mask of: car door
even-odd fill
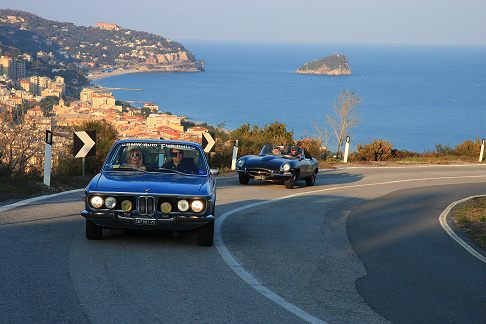
[[[308,154],[307,158],[305,154],[304,155],[304,150],[302,150],[301,161],[301,174],[300,176],[301,178],[305,178],[309,177],[312,173],[313,172],[312,167],[311,158]]]

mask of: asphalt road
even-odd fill
[[[0,213],[0,323],[84,322],[103,323],[138,322],[142,323],[167,322],[221,323],[236,322],[295,323],[308,321],[336,323],[425,322],[456,323],[486,323],[486,264],[471,255],[444,232],[439,223],[439,215],[452,201],[476,194],[486,194],[486,166],[469,165],[414,168],[363,168],[323,171],[314,187],[305,187],[302,181],[296,189],[288,190],[280,185],[256,183],[241,187],[235,178],[218,179],[218,240],[213,248],[197,247],[194,235],[184,232],[177,238],[169,234],[131,233],[107,231],[103,241],[87,241],[84,237],[84,221],[78,214],[82,208],[81,193],[68,194]]]

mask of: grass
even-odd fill
[[[452,219],[457,226],[464,229],[467,234],[479,245],[486,249],[486,196],[469,200],[455,207],[452,212]]]

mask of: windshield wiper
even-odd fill
[[[187,174],[185,173],[177,170],[166,168],[161,168],[163,167],[159,168],[158,167],[157,172],[160,172],[175,173],[180,174]]]
[[[147,171],[146,170],[142,170],[137,168],[127,167],[120,167],[118,168],[113,168],[106,171],[110,171],[112,172],[121,171],[133,171],[147,173]]]

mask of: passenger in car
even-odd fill
[[[121,165],[121,167],[136,168],[142,170],[146,170],[146,168],[144,165],[143,160],[143,156],[142,152],[138,149],[136,148],[132,148],[134,149],[129,150],[127,155],[126,158],[126,162]]]

